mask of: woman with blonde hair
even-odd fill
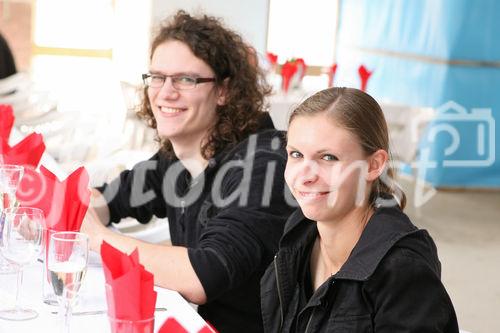
[[[287,148],[288,158],[284,179],[301,207],[288,219],[278,252],[261,281],[261,302],[265,332],[459,332],[456,317],[450,298],[440,280],[440,265],[435,244],[427,232],[414,226],[403,212],[406,200],[404,194],[394,181],[389,159],[388,130],[381,108],[373,98],[360,90],[348,88],[331,88],[317,93],[305,101],[292,113],[289,124]]]

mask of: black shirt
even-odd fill
[[[167,159],[157,152],[149,161],[141,162],[131,170],[124,171],[117,180],[99,189],[107,199],[112,222],[116,222],[125,217],[133,217],[142,223],[147,223],[153,215],[160,218],[168,217],[172,244],[187,247],[190,261],[207,294],[207,303],[198,307],[198,312],[220,332],[259,332],[263,330],[260,313],[259,286],[260,278],[276,252],[285,221],[293,209],[285,200],[286,185],[283,178],[286,159],[284,147],[284,134],[272,129],[272,123],[267,115],[267,128],[243,141],[235,147],[217,154],[201,175],[193,180],[179,161]]]

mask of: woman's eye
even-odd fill
[[[322,156],[322,159],[326,161],[338,161],[338,158],[335,156],[331,154],[326,154]]]
[[[289,154],[290,157],[294,158],[298,158],[302,157],[302,154],[300,152],[296,151],[290,151]]]

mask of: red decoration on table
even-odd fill
[[[307,66],[303,58],[296,58],[295,61],[298,67],[298,71],[300,74],[299,81],[301,81],[305,75],[306,74]]]
[[[124,320],[145,320],[154,317],[157,294],[154,290],[154,279],[153,274],[147,271],[139,261],[139,254],[137,249],[133,251],[130,255],[125,254],[104,241],[101,246],[101,255],[106,283],[106,295],[108,307],[108,315],[112,318]],[[115,327],[112,326],[112,332],[118,332]]]
[[[361,88],[359,88],[363,91],[366,91],[368,81],[373,72],[374,71],[369,71],[364,65],[360,65],[362,66],[359,66],[358,71],[360,77],[361,83]]]
[[[0,104],[0,139],[4,140],[4,141],[8,142],[9,136],[14,123],[14,118],[12,106],[4,104]]]
[[[163,324],[158,332],[159,333],[188,333],[188,332],[175,318],[171,317],[169,317]]]
[[[55,231],[79,231],[88,208],[90,199],[89,180],[88,174],[84,167],[79,167],[63,181],[59,181],[54,174],[43,166],[40,166],[40,174],[29,168],[21,180],[16,196],[21,205],[35,207],[41,209],[45,215],[46,228]]]
[[[336,63],[334,64],[328,68],[328,88],[333,87],[333,85],[335,74],[337,69],[337,65]]]
[[[48,255],[48,247],[50,239],[50,235],[54,232],[63,231],[79,231],[90,202],[89,177],[87,172],[84,167],[78,168],[63,181],[59,181],[54,174],[43,166],[41,166],[39,174],[34,168],[25,168],[23,177],[16,192],[16,196],[21,206],[26,206],[38,208],[44,212],[45,218],[44,234],[45,248],[45,259]]]
[[[266,55],[267,59],[273,68],[277,65],[278,57],[279,56],[275,54],[270,52],[267,52]]]
[[[295,73],[297,72],[298,68],[297,64],[294,62],[288,61],[282,66],[281,70],[282,82],[282,89],[284,93],[287,93],[290,85],[290,82]]]
[[[37,167],[42,156],[45,150],[45,146],[42,135],[37,133],[32,133],[25,137],[22,141],[11,147],[8,142],[8,139],[0,138],[0,163],[7,164],[11,164],[25,166]]]
[[[169,317],[163,324],[159,330],[158,333],[188,333],[188,329],[187,331],[174,317]],[[207,325],[200,329],[197,333],[217,333],[217,332],[212,326],[207,323]]]

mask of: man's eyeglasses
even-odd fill
[[[161,88],[164,84],[167,78],[170,77],[172,85],[175,89],[182,90],[192,89],[196,87],[197,84],[202,83],[210,82],[214,82],[217,80],[214,78],[203,78],[195,77],[187,75],[173,75],[151,74],[142,74],[142,78],[145,85],[152,88]]]

